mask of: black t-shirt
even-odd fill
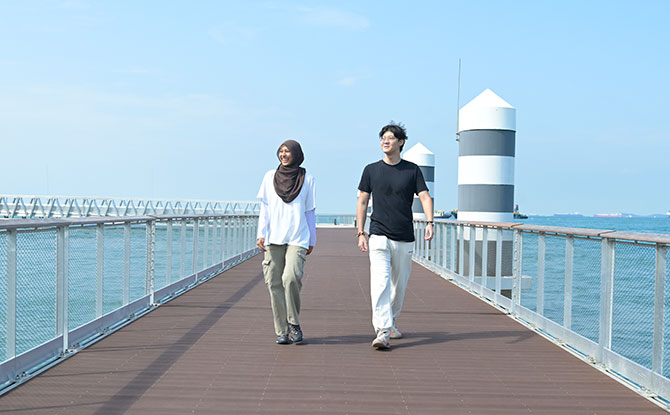
[[[414,195],[428,189],[420,169],[417,165],[404,159],[395,165],[389,165],[381,160],[365,166],[358,189],[372,195],[372,204],[373,208],[370,225],[370,234],[387,236],[390,240],[412,242],[414,241],[412,206]]]

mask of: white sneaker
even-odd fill
[[[373,340],[372,345],[374,347],[378,349],[390,349],[389,332],[388,330],[380,330],[377,335],[377,337]]]
[[[403,335],[396,326],[394,326],[390,329],[389,333],[389,337],[392,339],[399,339],[403,337]]]

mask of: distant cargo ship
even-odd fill
[[[584,216],[580,213],[578,212],[575,212],[571,213],[556,213],[552,216],[559,217],[582,217]]]
[[[623,214],[621,213],[598,213],[593,215],[595,216],[593,217],[615,218],[618,218],[623,217]]]

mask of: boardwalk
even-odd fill
[[[656,414],[663,410],[477,299],[415,264],[399,326],[407,338],[394,341],[391,351],[375,351],[369,346],[373,336],[370,319],[367,257],[357,251],[352,229],[319,229],[319,246],[309,258],[303,289],[302,325],[307,339],[302,345],[275,345],[267,290],[263,283],[259,256],[242,264],[165,305],[1,398],[0,413],[25,414],[241,414],[249,413],[326,414]]]

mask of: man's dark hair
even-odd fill
[[[401,123],[396,123],[392,120],[388,125],[384,126],[379,133],[380,140],[385,132],[389,131],[393,133],[394,136],[399,140],[404,140],[403,144],[400,148],[401,153],[407,140],[407,134],[405,126]]]

